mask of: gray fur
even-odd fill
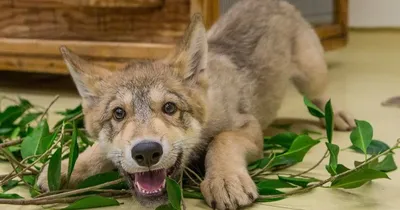
[[[256,116],[261,123],[263,128],[267,127],[274,118],[283,97],[286,88],[293,74],[293,43],[297,34],[301,31],[310,30],[310,26],[301,16],[295,8],[284,2],[277,0],[244,0],[237,3],[208,31],[209,55],[208,70],[210,88],[209,104],[213,104],[211,117],[213,116],[209,124],[209,129],[214,130],[216,125],[225,125],[217,129],[231,129],[238,123],[239,115],[247,113]]]

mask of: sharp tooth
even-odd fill
[[[162,187],[164,187],[166,183],[166,182],[165,178],[162,184]]]
[[[138,182],[135,183],[139,190],[142,191],[142,189]]]

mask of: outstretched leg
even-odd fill
[[[328,82],[328,73],[327,66],[324,59],[324,52],[319,39],[314,31],[311,27],[308,27],[304,30],[300,31],[298,35],[295,37],[293,53],[293,60],[295,71],[292,79],[299,92],[314,102],[320,109],[324,110],[324,105],[329,101],[329,97],[326,93],[326,89]],[[349,130],[355,127],[354,119],[347,113],[333,105],[333,108],[335,113],[334,120],[335,129],[340,130]]]
[[[250,176],[247,169],[247,164],[263,157],[263,138],[261,128],[258,121],[252,116],[249,116],[246,124],[236,130],[223,132],[216,136],[209,146],[207,152],[205,161],[206,171],[206,175],[204,180],[201,184],[201,190],[207,203],[214,209],[224,210],[227,209],[235,209],[252,204],[258,196],[257,188]]]

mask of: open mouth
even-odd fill
[[[181,167],[182,157],[182,153],[179,153],[176,161],[173,166],[167,169],[163,169],[151,170],[142,172],[134,173],[129,173],[125,171],[123,173],[127,179],[133,194],[141,201],[153,201],[162,200],[166,199],[166,178],[168,177],[172,179],[176,178],[179,174],[179,170],[177,170]]]

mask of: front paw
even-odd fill
[[[206,201],[213,209],[223,210],[228,209],[234,210],[252,204],[258,196],[257,188],[255,184],[246,170],[221,171],[213,171],[207,172],[205,179],[201,184],[201,190]]]

